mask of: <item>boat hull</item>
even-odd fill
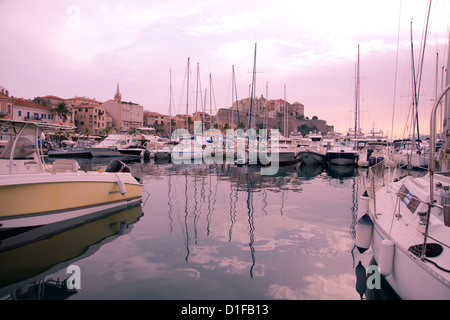
[[[74,150],[68,150],[52,151],[48,151],[48,156],[53,158],[68,158],[79,157],[88,158],[92,157],[91,152],[87,149],[78,149]]]
[[[105,173],[90,174],[76,173],[52,174],[35,174],[13,175],[8,182],[8,177],[3,176],[0,186],[0,201],[1,205],[0,212],[0,231],[12,228],[38,226],[75,218],[101,210],[105,210],[123,206],[135,204],[141,200],[142,186],[128,173]]]
[[[325,162],[325,155],[317,152],[306,150],[298,153],[298,157],[301,162],[307,164],[307,165],[320,164]]]
[[[392,288],[403,300],[415,300],[419,299],[428,300],[450,300],[450,289],[439,277],[430,267],[429,263],[425,262],[411,254],[410,252],[395,245],[394,254],[393,269],[391,274],[384,277]],[[374,231],[372,235],[372,248],[374,259],[378,264],[381,258],[382,241],[389,238],[385,231],[375,221],[374,226]],[[415,278],[410,278],[413,273]]]
[[[355,152],[337,151],[335,152],[328,152],[326,153],[326,157],[330,163],[330,164],[343,165],[356,165],[358,160],[358,154]]]
[[[171,151],[167,150],[168,151],[161,151],[163,150],[154,152],[154,155],[155,159],[169,159],[171,156]]]
[[[401,166],[405,166],[410,165],[414,168],[419,168],[425,169],[423,168],[428,168],[429,162],[429,154],[422,154],[412,153],[408,150],[407,152],[404,151],[400,151],[396,156],[398,162]]]
[[[126,149],[121,149],[117,150],[122,154],[120,155],[130,155],[139,157],[145,159],[149,159],[150,157],[150,151],[144,148],[124,148]]]
[[[93,147],[88,149],[91,154],[92,157],[119,157],[124,155],[120,152],[118,150],[116,147]]]
[[[428,204],[430,200],[430,176],[417,177],[407,176],[391,183],[385,182],[384,171],[379,171],[384,167],[377,165],[369,169],[370,187],[367,193],[369,197],[368,207],[368,213],[373,223],[373,231],[371,237],[371,244],[374,258],[379,266],[379,270],[392,288],[402,299],[412,300],[421,299],[441,299],[450,300],[450,251],[448,247],[449,239],[448,227],[444,219],[446,215],[446,205],[429,208]],[[447,175],[438,173],[433,176],[435,185],[437,190],[434,195],[436,203],[447,203],[448,194],[439,192],[440,188],[445,189],[449,186],[450,180]],[[424,254],[422,248],[425,242],[427,246]]]

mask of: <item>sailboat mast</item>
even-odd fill
[[[203,110],[202,119],[203,127],[202,125],[203,132],[205,131],[206,127],[205,121],[206,105],[207,89],[205,89],[204,99]]]
[[[267,103],[268,99],[268,81],[266,81],[266,95],[265,99],[264,104],[265,115],[264,128],[267,129],[268,123],[267,124],[268,120],[268,107]]]
[[[170,88],[169,91],[169,141],[171,141],[172,127],[171,129],[172,117],[171,111],[172,107],[172,81],[171,70],[170,68],[169,75]]]
[[[418,117],[418,109],[417,84],[415,72],[415,67],[414,54],[413,41],[412,24],[412,20],[411,22],[410,34],[411,46],[411,60],[412,76],[413,98],[413,103],[412,101],[413,107],[413,144],[414,148],[416,146],[415,137],[415,131],[417,125],[417,133],[418,141],[420,138],[419,130]]]
[[[288,116],[286,100],[286,85],[284,85],[284,137],[287,138],[288,130]]]
[[[212,130],[213,125],[212,118],[212,76],[210,72],[209,76],[210,92],[210,127]]]
[[[233,97],[234,91],[234,65],[232,65],[232,71],[231,88],[231,96],[232,100],[231,109],[231,128],[234,129],[234,113],[233,109],[234,101],[234,95]]]
[[[198,111],[198,101],[199,85],[199,64],[197,61],[197,76],[196,87],[196,91],[195,108],[195,113],[199,112]]]
[[[186,102],[186,130],[189,130],[188,123],[188,110],[189,92],[189,72],[190,74],[189,65],[190,58],[188,56],[187,71],[187,85]]]
[[[357,133],[360,126],[359,122],[359,118],[360,98],[360,65],[359,67],[360,61],[360,45],[358,44],[357,64],[356,69],[356,73],[355,94],[355,131],[354,136],[355,140],[357,137]]]
[[[237,86],[235,77],[235,73],[234,66],[233,67],[233,72],[234,88],[235,98],[237,114],[238,121],[237,128],[240,128],[240,122],[239,109],[238,104],[239,104],[237,96]]]
[[[256,67],[256,51],[257,45],[255,42],[254,60],[252,85],[251,89],[250,106],[250,112],[249,121],[249,125],[248,129],[251,129],[252,108],[253,106],[253,95],[255,79]]]

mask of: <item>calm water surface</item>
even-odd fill
[[[128,209],[16,249],[0,253],[1,273],[0,291],[3,296],[13,291],[26,297],[34,298],[30,284],[65,280],[69,275],[66,268],[70,265],[77,265],[80,271],[80,289],[64,298],[75,299],[347,299],[361,299],[355,287],[356,281],[352,252],[357,203],[366,182],[367,169],[307,167],[298,164],[281,167],[276,176],[261,176],[259,166],[238,167],[231,165],[176,165],[169,163],[156,163],[152,161],[129,163],[133,175],[141,178],[144,185],[142,206]],[[106,168],[107,162],[96,163],[91,160],[84,160],[80,162],[84,169],[95,170]],[[368,253],[354,258],[368,266],[372,254]]]

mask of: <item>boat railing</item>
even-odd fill
[[[385,160],[383,160],[369,168],[369,187],[368,189],[369,201],[373,201],[374,215],[376,218],[377,216],[376,203],[376,190],[385,185]]]

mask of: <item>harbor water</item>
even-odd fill
[[[262,175],[259,166],[244,166],[208,164],[175,164],[150,160],[127,163],[133,175],[141,180],[144,186],[141,206],[125,209],[73,227],[67,226],[48,236],[39,237],[21,246],[0,252],[1,277],[0,285],[2,297],[11,298],[50,299],[161,300],[186,299],[269,300],[278,299],[301,300],[356,300],[369,298],[357,282],[355,266],[360,262],[367,269],[371,259],[370,250],[362,254],[354,251],[354,230],[359,198],[367,184],[367,170],[351,166],[331,167],[320,166],[308,167],[300,163],[280,167],[277,174],[272,176]],[[77,269],[77,286],[69,293],[52,292],[50,284],[59,284],[71,275],[73,268]],[[83,170],[104,170],[109,162],[79,159]]]

